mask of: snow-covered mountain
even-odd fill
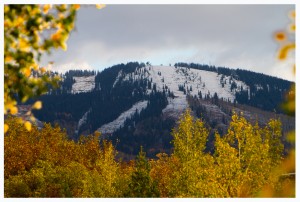
[[[249,90],[249,87],[243,82],[227,76],[217,74],[219,73],[200,70],[183,67],[167,66],[148,66],[139,69],[133,73],[125,74],[121,69],[118,74],[115,80],[113,87],[114,87],[116,83],[129,78],[136,80],[147,78],[152,80],[153,83],[157,85],[157,90],[163,91],[161,90],[166,86],[173,92],[176,97],[185,97],[184,93],[179,90],[179,85],[183,85],[188,90],[191,95],[197,95],[201,91],[203,96],[208,95],[213,96],[216,92],[219,98],[223,98],[232,102],[234,101],[235,97],[235,93],[241,90],[241,88]],[[75,81],[72,86],[72,93],[79,93],[92,91],[95,87],[95,75],[91,76],[73,77]],[[237,85],[237,89],[231,90],[231,83],[235,81]],[[257,89],[263,88],[257,85]],[[146,72],[146,75],[140,73],[142,72]]]
[[[186,94],[197,96],[201,93],[202,97],[208,96],[211,97],[216,93],[218,97],[228,101],[233,102],[235,98],[235,93],[241,91],[241,89],[249,91],[249,87],[243,82],[230,77],[231,76],[226,76],[213,72],[184,67],[166,66],[146,66],[136,70],[136,71],[127,74],[120,70],[113,84],[113,88],[119,82],[125,81],[131,78],[134,80],[147,79],[152,81],[152,85],[156,85],[157,91],[162,91],[166,88],[174,93],[174,98],[168,98],[169,104],[163,109],[163,113],[173,117],[178,117],[188,106],[186,98]],[[143,101],[144,102],[138,102],[129,109],[121,114],[117,119],[109,123],[102,125],[98,130],[104,133],[111,133],[122,126],[126,118],[130,118],[135,110],[141,111],[145,107],[147,102]],[[89,76],[87,77],[74,77],[75,81],[72,87],[72,93],[79,93],[92,91],[95,87],[95,76]],[[231,89],[231,84],[235,82],[238,88]],[[80,119],[79,129],[82,124],[82,122],[86,116],[84,113],[83,119]],[[184,91],[179,89],[181,85],[184,89]]]
[[[41,98],[43,102],[43,109],[34,113],[38,119],[45,122],[58,123],[67,130],[70,137],[76,139],[81,134],[90,134],[96,131],[100,131],[107,138],[113,141],[120,140],[119,150],[126,153],[137,153],[140,145],[144,145],[146,150],[154,155],[156,151],[162,149],[170,150],[170,132],[175,126],[178,119],[187,107],[191,108],[195,116],[203,118],[214,130],[218,130],[221,135],[227,129],[232,111],[243,112],[248,119],[253,121],[260,117],[258,122],[263,125],[268,117],[272,117],[275,110],[282,113],[280,106],[288,89],[293,83],[284,80],[244,70],[236,70],[220,67],[213,67],[205,65],[178,63],[173,66],[158,66],[141,63],[134,62],[130,63],[115,65],[100,72],[72,71],[65,74],[63,83],[59,91],[53,91]],[[292,122],[286,121],[287,125]],[[287,128],[292,126],[284,126]]]
[[[152,66],[148,67],[144,67],[137,71],[141,72],[146,71],[146,78],[151,79],[156,86],[158,91],[162,91],[166,86],[169,90],[175,94],[175,98],[170,98],[168,106],[164,110],[164,112],[177,111],[181,111],[185,109],[188,105],[186,99],[186,95],[187,93],[193,96],[199,96],[200,92],[201,92],[203,98],[206,96],[212,97],[216,93],[218,97],[233,102],[235,98],[235,93],[243,89],[248,90],[249,88],[244,82],[236,80],[227,76],[219,75],[215,72],[211,72],[183,67],[167,66]],[[134,75],[136,73],[131,73],[134,79],[140,79],[145,77],[140,74]],[[236,89],[231,90],[231,83],[234,82],[238,85]],[[179,89],[179,86],[183,86],[186,92],[186,93]]]

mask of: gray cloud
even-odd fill
[[[227,66],[233,68],[244,68],[292,80],[290,70],[287,69],[284,75],[281,70],[276,73],[276,67],[284,64],[277,64],[275,57],[278,46],[272,38],[274,32],[284,28],[289,24],[288,12],[296,7],[289,5],[109,5],[100,11],[91,6],[83,6],[78,13],[76,25],[76,30],[72,33],[68,42],[68,48],[67,52],[57,51],[51,56],[42,58],[44,63],[54,60],[56,69],[63,65],[65,70],[66,64],[77,64],[85,67],[87,63],[92,67],[100,70],[114,64],[131,61],[149,61],[153,64],[167,64],[181,61],[190,62],[209,63],[213,65]]]

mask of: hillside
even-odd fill
[[[148,155],[154,157],[156,153],[163,151],[169,153],[171,149],[171,129],[176,126],[177,120],[188,106],[192,109],[194,116],[201,117],[205,120],[206,124],[213,129],[218,130],[221,135],[226,133],[232,112],[243,112],[247,120],[256,121],[262,126],[266,124],[269,118],[278,117],[282,120],[284,133],[295,127],[295,118],[284,115],[280,105],[284,99],[285,94],[292,83],[284,80],[265,75],[243,70],[195,64],[178,63],[173,66],[155,66],[143,63],[131,62],[131,63],[115,65],[100,72],[78,71],[70,71],[64,74],[60,89],[54,90],[41,98],[44,104],[43,109],[34,112],[39,120],[52,123],[58,123],[61,127],[66,128],[70,138],[76,139],[82,134],[88,134],[98,131],[102,133],[102,137],[112,140],[118,150],[128,156],[137,154],[139,147],[143,145]],[[208,145],[212,144],[214,136],[210,134],[210,141]]]

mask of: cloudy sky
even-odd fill
[[[71,35],[67,43],[68,51],[54,51],[52,55],[43,57],[42,62],[43,66],[50,61],[54,61],[53,69],[62,72],[72,69],[89,69],[102,70],[112,65],[132,61],[145,62],[149,61],[153,65],[167,65],[179,62],[190,62],[235,68],[246,69],[279,77],[290,80],[295,80],[292,74],[291,65],[295,63],[293,54],[288,62],[279,62],[276,58],[276,52],[280,46],[273,39],[274,32],[286,29],[290,21],[288,13],[296,7],[289,5],[108,5],[103,9],[99,10],[92,6],[83,6],[78,12],[75,31]]]

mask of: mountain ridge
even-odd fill
[[[103,138],[109,139],[118,144],[117,149],[127,154],[136,154],[141,144],[152,156],[159,151],[170,151],[171,129],[176,126],[176,122],[184,110],[188,107],[192,108],[194,116],[205,118],[208,125],[221,133],[226,131],[233,107],[239,111],[244,111],[250,120],[257,115],[247,111],[247,109],[258,110],[259,118],[265,114],[272,114],[275,108],[277,114],[284,113],[279,106],[284,99],[285,94],[293,83],[288,81],[265,75],[243,70],[235,70],[227,68],[189,63],[177,63],[173,66],[153,66],[149,63],[129,62],[131,63],[115,65],[100,72],[90,71],[70,71],[64,74],[60,89],[54,90],[41,98],[44,105],[43,109],[33,112],[39,120],[53,123],[58,123],[61,127],[66,128],[70,138],[76,139],[82,134],[88,134],[98,130],[103,134]],[[287,115],[277,115],[283,117],[287,128],[294,127],[287,124]],[[244,105],[245,109],[241,109]]]

